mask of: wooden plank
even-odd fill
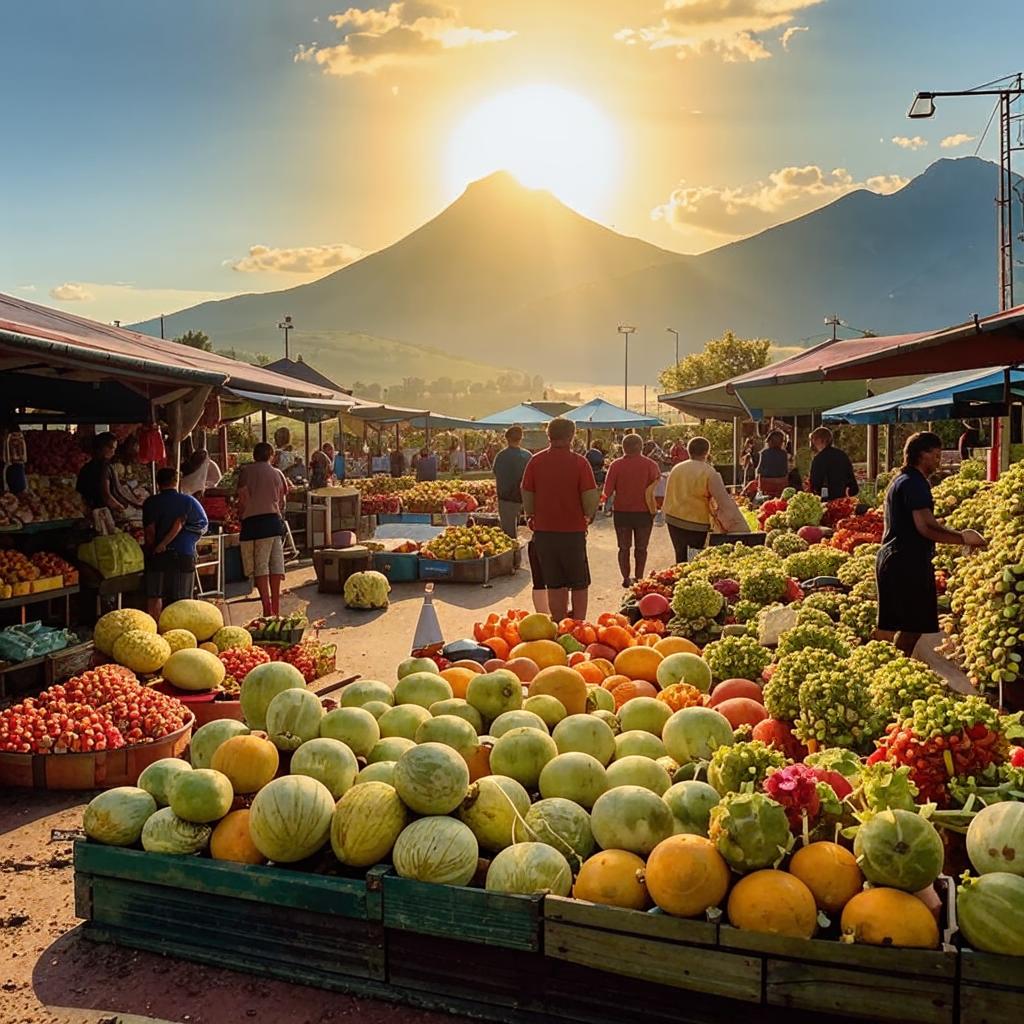
[[[75,870],[93,875],[119,878],[206,895],[220,895],[280,907],[329,913],[364,920],[369,918],[365,877],[350,878],[309,874],[261,865],[243,865],[203,858],[155,854],[79,841],[74,848]]]
[[[976,982],[1016,988],[1024,994],[1024,962],[1022,958],[985,953],[965,948],[960,952],[961,972],[961,979],[966,982]]]
[[[584,965],[600,964],[609,972],[687,990],[717,995],[750,1003],[760,1003],[762,992],[762,962],[759,957],[635,936],[618,934],[547,920],[545,924],[545,952],[547,956]]]
[[[473,888],[423,883],[388,874],[383,879],[383,922],[389,928],[446,938],[456,936],[462,939],[487,945],[533,952],[542,949],[543,895],[529,896],[502,894]]]
[[[961,983],[959,997],[960,1024],[1006,1024],[1019,1018],[1024,1008],[1024,991],[1020,988],[1004,988],[986,985],[970,985]]]
[[[307,968],[327,976],[340,975],[384,980],[386,973],[380,951],[383,947],[383,926],[324,912],[319,913],[291,908],[283,915],[280,907],[247,900],[98,876],[93,881],[92,923],[136,935],[148,935],[166,944],[167,951],[187,957],[192,950],[212,949],[255,963],[277,962]]]
[[[661,913],[652,913],[594,904],[582,900],[570,899],[548,895],[545,900],[544,914],[546,920],[622,933],[663,939],[697,945],[715,945],[717,941],[718,927],[708,921],[677,918]]]
[[[956,1003],[954,982],[903,976],[885,975],[853,969],[844,970],[815,963],[804,963],[767,958],[766,962],[765,991],[767,1005],[843,1014],[873,1021],[895,1020],[917,1024],[953,1024]]]
[[[76,872],[74,876],[74,907],[76,917],[86,920],[92,919],[92,880],[90,876]]]

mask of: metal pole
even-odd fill
[[[308,419],[304,421],[304,447],[306,470],[308,476],[311,453],[310,450],[310,436],[309,423]]]
[[[163,340],[165,337],[164,322],[164,316],[165,315],[161,314],[159,320],[160,318],[160,338]]]
[[[647,396],[648,386],[645,382],[644,386],[643,411],[646,417],[648,409],[647,400]]]
[[[629,333],[625,333],[624,338],[625,342],[624,349],[625,358],[624,363],[624,408],[628,409],[628,355]]]
[[[739,417],[733,417],[733,478],[732,482],[735,487],[740,484],[739,470],[740,454],[740,421]]]
[[[267,413],[265,409],[260,412],[261,414],[262,442],[267,442]]]

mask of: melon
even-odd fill
[[[250,830],[253,841],[262,854],[270,860],[281,863],[293,863],[303,860],[317,852],[327,840],[330,833],[335,804],[330,792],[320,781],[304,775],[288,775],[274,780],[260,790],[254,798],[250,810]]]
[[[158,810],[148,817],[142,829],[141,838],[142,848],[148,852],[175,855],[190,855],[198,853],[207,847],[213,831],[209,825],[192,823],[179,818],[169,806]]]
[[[388,711],[392,705],[380,701],[372,700],[358,706],[371,713],[378,722],[382,715]]]
[[[439,665],[430,658],[426,657],[410,657],[402,661],[397,668],[396,675],[399,680],[409,675],[416,673],[436,673]]]
[[[266,859],[255,845],[251,837],[249,824],[250,810],[240,809],[228,813],[214,828],[210,840],[210,854],[212,859],[245,864],[263,864]]]
[[[636,910],[645,910],[650,902],[645,882],[645,862],[635,854],[620,850],[606,850],[593,855],[582,865],[575,882],[572,894],[574,898],[598,904]]]
[[[536,790],[542,768],[559,753],[555,740],[545,732],[530,727],[519,727],[511,730],[496,740],[490,755],[490,767],[495,774],[505,775],[516,780],[531,792]]]
[[[710,668],[700,655],[687,652],[668,654],[658,666],[656,676],[658,685],[663,689],[677,683],[685,683],[693,686],[705,694],[710,691],[712,680],[712,673]]]
[[[632,730],[618,734],[614,737],[615,749],[615,761],[629,757],[642,757],[655,761],[661,757],[666,756],[666,748],[662,740],[648,732],[641,730]]]
[[[488,891],[526,895],[537,893],[548,893],[564,897],[569,895],[572,885],[572,873],[569,862],[558,850],[549,845],[537,842],[521,842],[498,853],[488,868],[485,885]]]
[[[291,757],[290,774],[310,777],[319,781],[329,790],[333,799],[337,801],[354,784],[359,768],[355,755],[347,745],[336,739],[317,737],[301,744]]]
[[[597,715],[579,714],[566,717],[556,725],[552,733],[552,737],[560,754],[575,752],[586,753],[598,760],[602,765],[607,765],[615,755],[616,747],[615,743],[616,737],[610,726]]]
[[[844,906],[841,917],[841,927],[844,938],[848,941],[878,946],[931,949],[938,947],[939,935],[937,923],[931,911],[921,900],[910,894],[893,888],[880,887],[868,889],[852,897]]]
[[[657,618],[670,613],[670,605],[668,600],[664,595],[656,593],[649,593],[640,599],[637,606],[641,616],[646,619]]]
[[[523,709],[537,715],[545,724],[549,731],[567,716],[564,705],[556,698],[548,694],[537,694],[527,698],[523,704]],[[614,700],[611,698],[611,710],[614,710]]]
[[[513,843],[515,823],[530,810],[530,797],[522,785],[513,779],[498,774],[482,777],[471,785],[458,811],[459,817],[472,831],[482,849],[491,852],[498,852]]]
[[[744,726],[755,726],[769,717],[767,711],[762,704],[755,700],[744,697],[736,697],[727,699],[716,705],[715,710],[727,719],[733,729],[738,729]]]
[[[555,697],[564,707],[568,715],[585,713],[587,709],[587,683],[581,674],[573,668],[562,665],[554,665],[541,670],[529,683],[529,696],[546,695]]]
[[[711,809],[720,802],[720,795],[711,785],[702,781],[688,780],[675,783],[661,795],[673,815],[675,834],[691,834],[707,837]]]
[[[763,697],[762,688],[756,683],[749,680],[736,678],[725,680],[715,685],[707,701],[708,706],[716,707],[724,701],[736,698],[747,698],[763,704]]]
[[[171,810],[181,819],[197,824],[208,824],[224,817],[231,808],[235,796],[229,779],[221,772],[208,768],[197,768],[190,772],[183,772],[174,779],[169,792]]]
[[[475,732],[479,735],[484,734],[484,726],[483,719],[478,710],[471,705],[463,698],[454,697],[449,699],[440,701],[432,705],[429,710],[436,717],[444,715],[454,715],[463,719],[473,726]]]
[[[622,786],[607,791],[596,801],[591,812],[591,825],[594,837],[600,847],[606,850],[619,849],[645,857],[661,842],[673,834],[673,819],[671,811],[661,798],[646,788],[634,786]]]
[[[186,630],[180,629],[175,629],[162,634],[163,638],[167,643],[172,654],[179,650],[188,649],[194,649],[198,647],[198,643],[194,635]]]
[[[171,647],[163,637],[143,630],[131,629],[120,634],[113,646],[113,657],[115,661],[140,675],[148,675],[158,672],[171,656]]]
[[[479,850],[477,841],[472,831],[462,822],[446,816],[430,816],[412,822],[401,832],[393,848],[393,864],[399,876],[423,882],[461,886],[467,885],[476,873]]]
[[[247,723],[251,729],[266,730],[266,713],[271,700],[281,692],[288,689],[305,689],[305,680],[300,671],[286,662],[271,662],[256,666],[247,674],[241,685],[240,694],[241,707]]]
[[[614,714],[616,707],[615,699],[611,692],[596,684],[588,684],[587,710],[589,714],[599,710]],[[537,698],[529,698],[532,700]]]
[[[1024,955],[1024,876],[1006,871],[997,871],[978,878],[966,878],[958,890],[957,913],[961,932],[973,948],[986,952],[1019,957]]]
[[[589,810],[597,799],[609,786],[606,770],[599,760],[588,754],[578,751],[559,754],[545,765],[540,774],[538,783],[541,796],[546,799],[559,797],[567,799]]]
[[[154,799],[159,807],[167,806],[169,802],[169,791],[172,781],[179,773],[193,770],[190,763],[178,757],[170,757],[157,760],[146,767],[139,776],[137,782],[138,787],[148,792]]]
[[[469,786],[469,770],[465,760],[457,751],[442,743],[426,742],[412,748],[400,756],[395,767],[394,786],[404,803],[414,812],[426,815],[440,815],[452,813],[463,802]]]
[[[135,609],[118,609],[102,616],[96,623],[93,638],[96,649],[108,656],[112,656],[114,644],[121,634],[130,630],[138,630],[153,634],[157,633],[157,623],[153,618],[143,611]]]
[[[731,745],[734,739],[732,726],[724,716],[712,708],[693,706],[674,712],[665,725],[661,737],[668,754],[681,765],[691,761],[709,760],[714,750],[723,745]]]
[[[271,700],[266,711],[266,731],[270,739],[280,750],[295,751],[303,744],[319,736],[320,725],[325,713],[319,698],[308,690],[295,688],[282,691]]]
[[[380,762],[396,762],[401,755],[416,745],[413,740],[398,736],[382,738],[372,749],[367,757],[368,766]]]
[[[363,679],[352,683],[342,689],[340,699],[340,707],[362,706],[371,701],[380,701],[392,707],[395,703],[394,691],[387,683],[376,680]]]
[[[480,744],[478,734],[471,724],[463,718],[453,715],[434,716],[423,722],[416,731],[415,740],[416,744],[440,743],[453,749],[467,761],[474,755]]]
[[[237,626],[223,626],[211,637],[212,641],[220,653],[229,649],[247,649],[253,646],[252,636],[247,629]]]
[[[236,795],[255,793],[275,777],[279,766],[278,748],[271,742],[261,736],[249,734],[232,736],[221,743],[213,753],[209,766],[224,774],[229,780]]]
[[[119,846],[132,846],[139,841],[144,826],[149,817],[157,811],[157,803],[153,796],[143,788],[131,786],[121,786],[104,791],[91,800],[84,811],[83,826],[86,835],[92,840],[106,845]]]
[[[230,738],[249,734],[249,728],[242,722],[232,719],[215,719],[200,727],[192,736],[189,751],[191,763],[194,768],[210,768],[217,749]]]
[[[522,683],[514,673],[504,669],[500,669],[493,672],[475,675],[467,687],[466,696],[468,703],[478,710],[485,722],[493,721],[505,712],[520,709],[523,703],[523,694]]]
[[[640,786],[662,796],[671,786],[671,779],[667,771],[653,760],[645,756],[633,755],[622,758],[618,758],[607,767],[606,774],[607,786],[609,790],[621,786]]]
[[[812,893],[820,910],[830,914],[839,913],[850,900],[863,889],[864,878],[855,858],[849,850],[833,842],[821,841],[810,843],[800,848],[792,857],[788,868],[789,872],[802,881]]]
[[[623,732],[636,730],[646,732],[660,738],[664,726],[673,713],[666,703],[655,698],[642,696],[632,698],[624,703],[618,711],[620,725]]]
[[[942,870],[944,859],[944,845],[935,827],[918,813],[900,809],[889,809],[873,815],[857,828],[854,844],[854,853],[865,878],[877,885],[915,893],[933,884]]]
[[[381,781],[368,781],[350,788],[339,800],[333,816],[330,835],[332,851],[341,863],[351,867],[369,867],[386,859],[390,854],[396,840],[408,823],[408,811],[393,787]]]
[[[337,707],[330,711],[320,720],[319,733],[321,737],[339,740],[347,745],[357,757],[366,757],[380,738],[380,731],[377,719],[364,707]]]
[[[595,846],[589,813],[572,801],[562,798],[545,798],[532,805],[522,819],[517,819],[514,826],[514,835],[516,843],[537,842],[554,847],[576,868],[594,852]]]
[[[393,787],[395,761],[381,761],[374,763],[369,763],[361,770],[357,776],[355,785],[359,785],[369,782],[383,782]]]
[[[491,723],[489,734],[497,739],[512,729],[521,727],[537,729],[547,734],[549,730],[545,722],[539,715],[525,709],[521,709],[503,713]]]
[[[698,835],[678,834],[665,839],[654,848],[647,861],[645,879],[649,894],[657,906],[667,914],[682,917],[695,917],[720,904],[729,888],[730,876],[728,865],[708,839]]]
[[[973,818],[968,829],[966,842],[968,856],[975,870],[982,876],[993,872],[1008,872],[1024,876],[1024,804],[1009,800],[984,806]]]
[[[605,723],[612,731],[613,735],[617,735],[620,731],[620,725],[617,717],[613,711],[599,708],[598,710],[590,712],[591,717],[595,718]]]
[[[199,642],[209,641],[224,626],[223,615],[217,606],[208,601],[187,599],[175,602],[165,607],[160,615],[159,628],[162,634],[174,629],[185,629],[194,635]]]
[[[399,737],[415,741],[416,732],[423,723],[430,720],[433,716],[428,709],[417,704],[399,704],[387,711],[378,721],[381,738]]]
[[[807,939],[812,938],[817,926],[817,908],[811,891],[796,877],[783,871],[764,869],[747,874],[737,882],[729,896],[727,907],[729,921],[736,929]]]
[[[399,680],[394,689],[395,703],[399,705],[406,704],[417,705],[427,710],[433,703],[453,697],[451,685],[439,675],[434,672],[417,672],[406,676]]]
[[[186,648],[169,654],[163,667],[163,676],[165,681],[183,690],[194,691],[204,691],[215,689],[223,682],[226,672],[225,666],[217,656],[199,648]]]

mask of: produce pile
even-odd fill
[[[397,478],[379,475],[373,477],[346,481],[346,485],[359,490],[362,496],[361,507],[364,514],[397,513],[401,511],[413,513],[461,513],[479,511],[495,511],[497,506],[496,483],[492,480],[441,480],[417,483],[411,475]]]
[[[17,495],[7,492],[0,496],[0,528],[16,529],[29,524],[80,518],[85,515],[85,505],[72,484],[61,483],[40,477],[33,480],[38,482],[38,489],[31,489]]]
[[[437,537],[422,546],[420,550],[421,557],[446,560],[465,560],[492,557],[513,549],[516,543],[500,527],[472,526],[449,526]]]
[[[76,477],[78,472],[89,460],[89,456],[84,450],[77,437],[68,431],[48,430],[32,430],[24,432],[27,455],[26,471],[30,474],[36,474],[49,477]]]
[[[374,495],[366,494],[361,497],[360,504],[361,514],[365,515],[398,514],[401,510],[401,499],[396,495]]]
[[[38,697],[30,698],[0,712],[0,751],[6,752],[56,755],[117,749],[125,746],[150,743],[184,727],[189,719],[189,712],[179,701],[141,685],[131,671],[117,665],[103,665],[43,691]]]
[[[12,549],[0,550],[0,600],[75,585],[78,581],[78,570],[57,555],[46,552],[38,552],[30,556]]]

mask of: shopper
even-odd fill
[[[422,482],[437,481],[438,463],[436,454],[432,453],[427,446],[423,446],[413,460],[413,468],[416,481]]]
[[[319,489],[328,486],[333,467],[334,457],[334,447],[330,442],[325,442],[320,449],[314,451],[310,459],[309,468],[309,485],[311,489]]]
[[[845,451],[835,447],[832,431],[821,425],[810,433],[809,442],[815,453],[810,466],[810,479],[811,491],[821,496],[823,501],[828,501],[849,496],[854,497],[860,492],[851,461]]]
[[[758,457],[758,492],[773,497],[779,497],[789,484],[788,476],[790,471],[789,458],[786,448],[786,436],[780,429],[772,429],[765,438],[765,445]]]
[[[406,458],[400,447],[396,446],[390,453],[390,474],[392,478],[400,478],[405,474],[406,466]]]
[[[527,465],[522,484],[524,511],[530,520],[536,555],[549,602],[551,616],[557,622],[569,615],[571,597],[572,618],[586,619],[590,574],[586,547],[587,529],[597,510],[600,495],[590,463],[571,449],[576,427],[570,420],[555,417],[548,426],[549,447],[534,455]]]
[[[93,440],[93,458],[79,470],[76,482],[76,489],[90,510],[108,508],[114,511],[123,511],[128,506],[134,504],[120,489],[113,466],[113,459],[116,451],[117,441],[114,433],[104,432],[95,436]]]
[[[595,440],[585,455],[594,473],[595,479],[599,485],[604,483],[605,477],[606,452],[603,444],[600,440]]]
[[[961,423],[965,429],[958,439],[958,451],[962,461],[967,461],[972,457],[974,449],[981,446],[982,440],[980,426],[980,420],[963,419]]]
[[[688,454],[685,441],[682,437],[678,437],[674,442],[669,453],[669,458],[672,464],[675,465],[688,459]]]
[[[734,500],[728,492],[720,475],[709,462],[710,442],[702,437],[694,437],[688,443],[689,460],[673,467],[668,478],[664,508],[665,516],[677,563],[688,561],[689,548],[704,548],[713,525],[718,525],[724,533],[748,533],[749,528]]]
[[[196,497],[178,490],[178,473],[171,467],[159,469],[156,475],[157,492],[143,503],[142,510],[145,545],[145,568],[144,581],[147,611],[154,619],[158,619],[164,604],[190,598],[193,592],[197,542],[208,530],[208,517]]]
[[[874,638],[892,641],[905,655],[910,656],[922,634],[938,632],[937,595],[933,563],[936,542],[973,548],[986,546],[985,537],[973,530],[954,531],[940,524],[934,516],[934,502],[928,478],[941,464],[942,440],[932,432],[917,432],[906,441],[903,466],[886,491],[884,513],[885,530],[876,561],[876,575],[878,595],[878,624]]]
[[[521,447],[524,432],[521,426],[515,425],[505,431],[507,446],[495,455],[493,470],[496,482],[499,519],[502,528],[507,535],[513,539],[517,537],[519,520],[523,509],[522,482],[526,467],[530,460],[530,453]]]
[[[655,490],[661,478],[661,469],[657,463],[642,454],[643,442],[639,434],[629,434],[622,440],[623,456],[611,462],[604,485],[605,504],[614,503],[613,520],[617,537],[618,559],[623,589],[631,586],[633,579],[641,579],[644,575],[656,508]],[[635,575],[631,579],[630,570],[631,549],[633,553]]]
[[[240,473],[237,498],[241,523],[240,546],[246,576],[253,578],[261,599],[263,614],[267,616],[280,614],[280,591],[285,573],[283,543],[285,504],[289,486],[283,474],[270,463],[274,448],[262,441],[254,447],[252,463],[243,467]]]
[[[339,484],[343,484],[347,476],[347,462],[346,455],[343,449],[339,448],[334,455],[333,468],[334,477]]]
[[[180,480],[178,487],[181,493],[198,497],[202,497],[207,489],[216,487],[222,478],[222,474],[216,462],[210,458],[206,449],[200,448],[195,451],[182,463]]]

